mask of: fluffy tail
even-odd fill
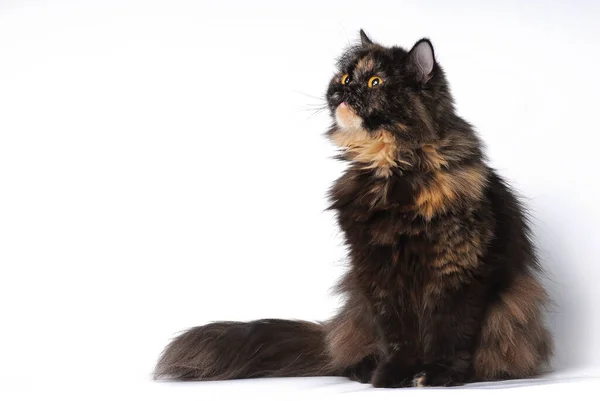
[[[163,378],[178,380],[221,380],[243,378],[270,377],[289,377],[335,375],[336,373],[330,366],[328,354],[325,345],[325,334],[323,325],[308,322],[271,319],[265,319],[246,323],[238,322],[219,322],[193,328],[175,338],[164,350],[157,364],[154,375],[155,379]]]

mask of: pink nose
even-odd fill
[[[341,102],[343,103],[340,103],[339,107],[348,107],[347,103],[345,102]]]

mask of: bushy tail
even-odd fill
[[[238,322],[219,322],[193,328],[175,338],[164,350],[157,364],[154,375],[155,379],[164,378],[178,380],[221,380],[243,378],[317,376],[337,374],[330,366],[329,360],[325,345],[325,334],[323,325],[308,322],[271,319],[265,319],[246,323]]]

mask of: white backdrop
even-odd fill
[[[591,1],[505,2],[313,1],[201,1],[185,0],[0,1],[0,323],[0,384],[15,399],[41,391],[63,395],[81,391],[145,391],[168,399],[185,387],[157,385],[148,381],[156,357],[172,335],[182,329],[214,320],[245,320],[264,317],[325,319],[333,314],[339,302],[328,291],[345,269],[342,239],[326,206],[325,192],[344,167],[330,158],[335,152],[322,135],[329,122],[328,113],[312,113],[320,103],[340,50],[356,38],[361,27],[376,41],[409,47],[422,36],[430,37],[452,86],[460,114],[476,126],[488,148],[491,163],[525,196],[532,212],[555,303],[550,318],[558,343],[556,366],[563,369],[600,366],[600,295],[600,219],[597,157],[599,72],[600,3]],[[243,387],[241,391],[267,391],[282,382],[268,380],[263,388]],[[212,384],[192,388],[189,393],[198,395]]]

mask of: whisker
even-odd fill
[[[321,95],[322,96],[316,96],[312,95],[299,91],[294,91],[294,92],[302,95],[308,97],[318,100],[323,101],[325,101],[325,97]]]
[[[308,118],[310,118],[314,117],[319,114],[323,112],[326,109],[318,109],[320,110],[316,110],[311,113]]]

